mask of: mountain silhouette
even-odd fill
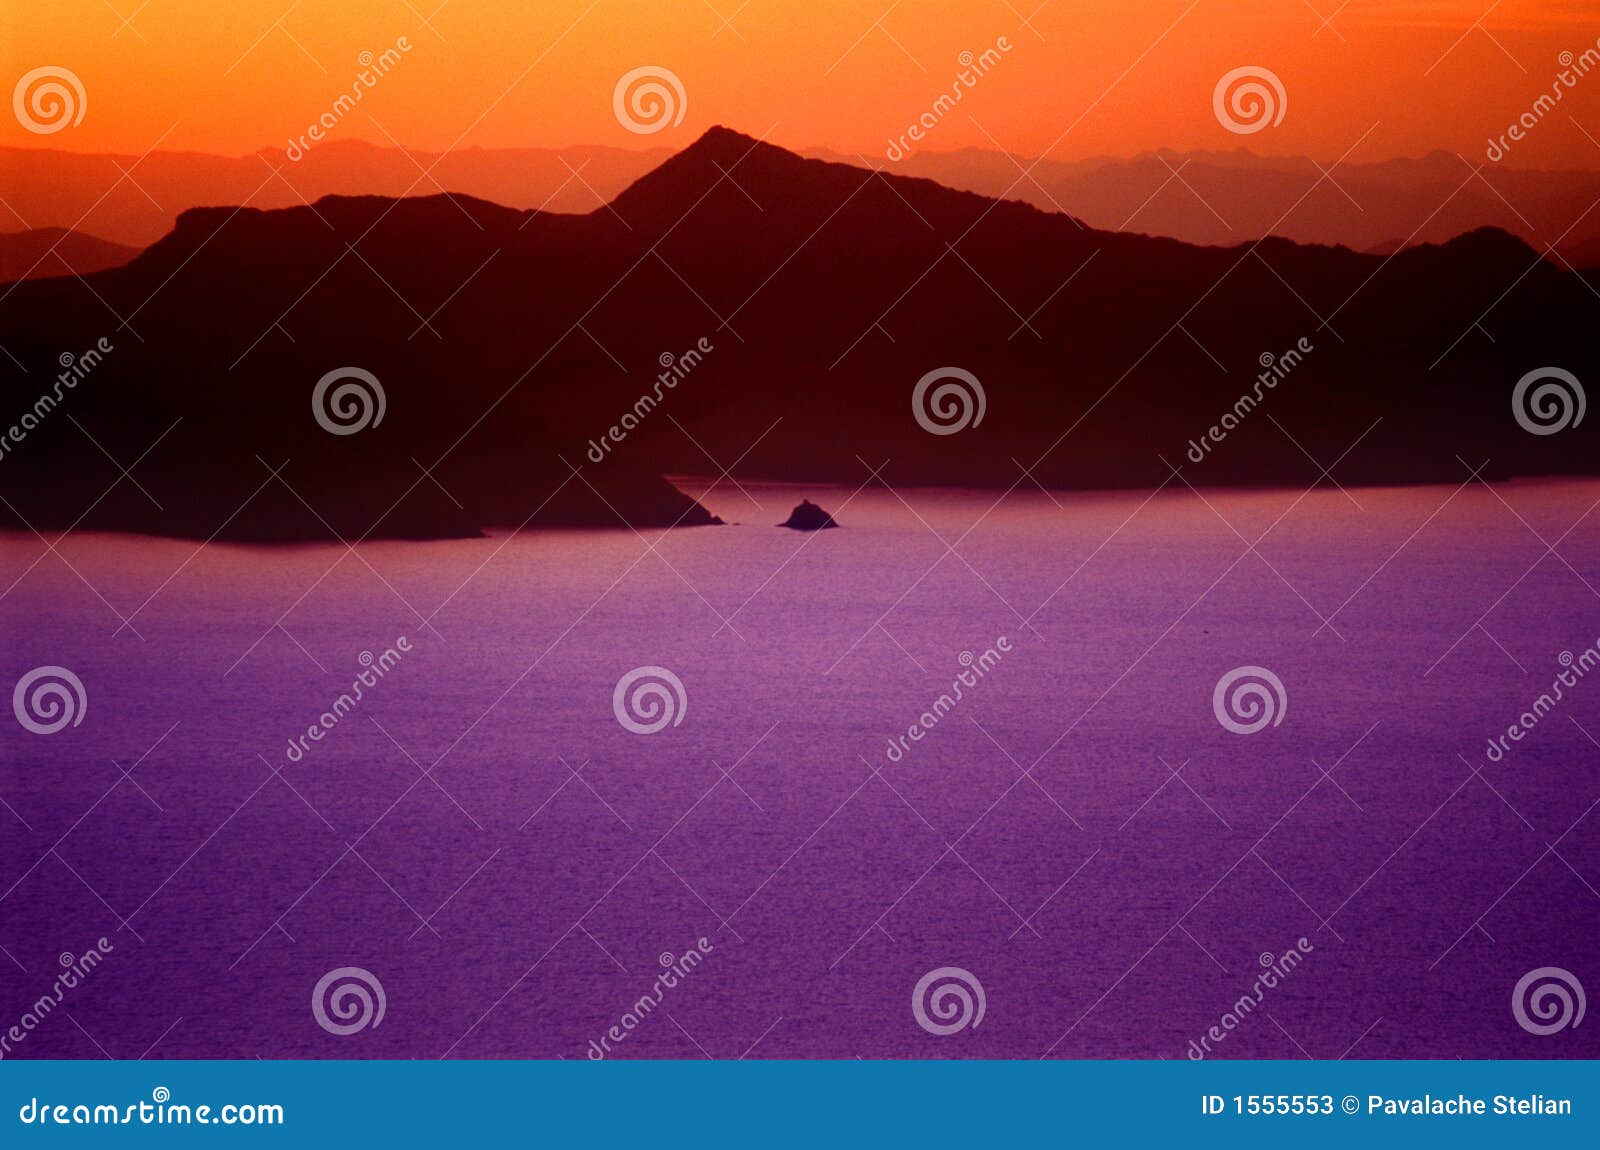
[[[1093,227],[1165,236],[1193,243],[1231,245],[1265,235],[1372,250],[1401,241],[1440,242],[1480,226],[1497,226],[1534,244],[1555,243],[1558,253],[1579,268],[1579,252],[1600,240],[1600,214],[1588,210],[1600,194],[1600,174],[1592,170],[1546,170],[1501,164],[1483,165],[1450,151],[1370,162],[1347,158],[1332,167],[1305,156],[1258,155],[1249,151],[1157,150],[1132,156],[1068,159],[1017,157],[989,148],[913,151],[887,167],[898,175],[932,179],[949,187],[995,197],[1014,196],[1046,211],[1068,211]],[[193,206],[244,203],[263,209],[297,206],[331,195],[428,195],[443,189],[515,208],[583,213],[609,200],[672,154],[662,147],[634,150],[594,145],[559,148],[460,148],[441,155],[351,140],[329,140],[289,162],[282,146],[234,157],[157,150],[144,156],[79,153],[50,148],[0,148],[0,201],[35,226],[69,227],[143,248],[171,231],[178,213]],[[866,167],[883,158],[808,148],[803,155]]]
[[[70,226],[119,243],[144,247],[170,232],[179,213],[193,206],[246,204],[267,209],[302,205],[327,195],[372,194],[395,196],[436,193],[440,187],[517,207],[584,213],[615,194],[669,154],[666,149],[633,150],[601,146],[550,148],[461,148],[442,155],[421,150],[379,146],[356,140],[329,140],[306,151],[298,162],[288,162],[283,145],[240,157],[158,149],[145,155],[82,153],[52,148],[0,148],[0,198],[13,209],[6,216],[27,220],[34,226]]]
[[[1600,173],[1482,165],[1482,159],[1437,150],[1421,157],[1319,164],[1308,157],[1258,155],[1242,149],[1226,152],[1161,150],[1124,158],[1103,157],[1072,160],[1016,158],[991,149],[967,148],[914,153],[891,165],[894,171],[989,195],[1013,195],[1046,210],[1069,210],[1091,226],[1180,238],[1192,243],[1230,245],[1271,234],[1305,243],[1341,244],[1366,251],[1406,236],[1417,242],[1439,242],[1482,226],[1497,226],[1532,242],[1555,242],[1559,251],[1578,266],[1573,252],[1600,235],[1600,218],[1588,210],[1600,195]],[[818,153],[851,163],[855,158]]]
[[[138,252],[138,248],[113,242],[91,235],[62,228],[49,227],[0,234],[0,282],[88,273],[127,264]]]
[[[862,482],[881,464],[881,482],[1080,488],[1164,483],[1178,466],[1193,484],[1313,484],[1326,464],[1340,483],[1459,482],[1487,459],[1484,476],[1593,473],[1593,422],[1534,436],[1513,418],[1511,392],[1523,375],[1552,365],[1593,380],[1595,285],[1492,228],[1385,256],[1274,239],[1227,248],[1095,230],[1072,217],[911,178],[803,157],[717,127],[591,212],[579,215],[517,210],[461,195],[329,197],[291,209],[203,208],[183,212],[171,232],[122,269],[3,287],[3,401],[12,414],[31,410],[59,360],[108,339],[114,348],[0,460],[0,495],[35,528],[67,526],[121,474],[107,453],[132,471],[164,510],[124,480],[101,498],[81,524],[207,537],[231,514],[222,538],[428,537],[525,524],[708,523],[710,515],[657,477],[732,468],[739,476]],[[329,434],[313,418],[311,394],[320,377],[357,366],[382,381],[384,418],[352,435]],[[983,417],[955,434],[932,434],[912,407],[919,381],[957,367],[983,389]],[[1246,392],[1258,398],[1196,462],[1190,454]],[[1257,382],[1265,355],[1292,367],[1266,391]]]

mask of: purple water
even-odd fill
[[[1600,482],[1524,482],[1512,485],[1311,492],[1058,494],[719,486],[703,498],[735,526],[669,532],[552,532],[460,542],[257,548],[71,534],[52,552],[26,534],[0,543],[4,686],[44,664],[69,668],[85,686],[83,721],[46,736],[0,722],[0,1035],[51,991],[62,964],[106,939],[110,952],[6,1051],[6,1057],[583,1057],[646,994],[662,999],[610,1044],[609,1057],[1183,1057],[1291,947],[1300,962],[1211,1045],[1210,1057],[1597,1057],[1600,1024],[1531,1034],[1513,1011],[1512,988],[1534,968],[1561,967],[1591,992],[1600,985],[1600,673],[1582,681],[1495,763],[1486,749],[1600,634]],[[650,664],[669,668],[684,684],[682,721],[647,736],[625,730],[612,708],[618,678]],[[1217,680],[1245,664],[1269,668],[1285,685],[1281,721],[1247,736],[1226,730],[1212,709]],[[984,991],[982,1023],[940,1036],[918,1024],[912,988],[941,966],[965,969]],[[343,966],[368,970],[385,993],[382,1023],[337,1036],[312,1011],[317,981]],[[291,762],[287,749],[401,635],[411,645],[335,727]],[[887,747],[951,688],[967,651],[987,669],[894,763]],[[845,526],[810,536],[772,528],[806,494]],[[701,961],[663,992],[656,978],[694,949]]]

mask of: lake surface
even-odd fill
[[[1185,1057],[1216,1026],[1207,1057],[1597,1057],[1600,1023],[1537,1036],[1518,1023],[1512,989],[1528,971],[1553,966],[1600,990],[1600,670],[1581,681],[1495,762],[1487,749],[1600,634],[1600,482],[1370,490],[1045,494],[684,483],[732,526],[671,531],[544,532],[467,541],[261,548],[109,536],[0,536],[0,636],[6,689],[37,666],[67,667],[84,685],[81,723],[39,736],[8,715],[0,735],[0,1032],[32,1010],[64,968],[105,937],[109,953],[7,1050],[6,1057],[588,1057],[615,1026],[607,1057]],[[679,721],[640,735],[618,721],[613,688],[635,667],[666,667],[683,685]],[[312,992],[324,975],[353,966],[382,986],[382,1019],[344,1036],[320,1024]],[[1274,723],[1237,735],[1213,709],[1217,682],[1236,667],[1268,668],[1282,684]],[[946,966],[966,972],[980,1023],[937,1034],[949,996],[912,1006],[919,979]],[[774,528],[803,494],[834,513],[844,529],[806,535]],[[353,707],[334,707],[362,669],[365,651],[384,669]],[[290,748],[327,711],[332,728]]]

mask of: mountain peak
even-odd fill
[[[806,157],[762,139],[722,125],[713,125],[691,144],[664,162],[658,170],[676,164],[698,168],[714,164],[725,172],[737,164],[744,168],[772,163],[806,163]]]
[[[743,186],[765,174],[780,173],[791,178],[796,167],[810,165],[820,168],[828,166],[719,124],[706,130],[697,140],[633,182],[612,203],[611,208],[626,219],[649,218],[660,213],[674,218],[715,186],[731,178]]]
[[[752,146],[763,144],[760,139],[720,124],[711,126],[692,144],[680,154],[703,153],[712,153],[721,154],[731,152],[737,155],[749,150]],[[776,151],[784,151],[775,145],[765,145]]]

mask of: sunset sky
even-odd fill
[[[83,123],[50,135],[31,134],[6,115],[0,145],[140,154],[150,147],[241,154],[296,138],[353,83],[362,51],[378,52],[405,36],[414,48],[329,135],[425,150],[602,143],[623,147],[681,146],[719,122],[793,148],[825,147],[877,156],[956,80],[960,52],[980,52],[1004,36],[1014,49],[926,139],[925,148],[988,147],[1065,159],[1137,153],[1153,147],[1231,149],[1322,157],[1369,161],[1445,148],[1476,157],[1556,81],[1561,53],[1580,54],[1600,37],[1600,0],[1385,0],[1145,0],[1127,4],[1090,0],[550,0],[55,0],[0,8],[0,53],[9,86],[41,64],[70,68],[88,93]],[[1525,166],[1600,168],[1600,72],[1598,67],[1517,148],[1509,162]],[[1289,95],[1283,123],[1246,137],[1224,131],[1211,111],[1212,89],[1220,75],[1243,64],[1270,68]],[[612,89],[623,72],[649,63],[678,74],[688,94],[684,122],[652,136],[628,133],[612,113]]]

